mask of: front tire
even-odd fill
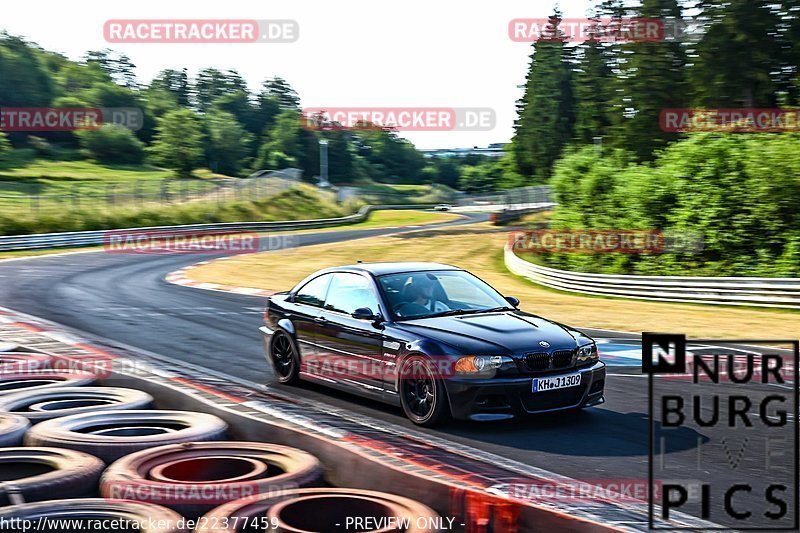
[[[443,380],[433,367],[430,360],[424,357],[415,355],[404,360],[402,364],[399,385],[401,404],[405,414],[413,423],[425,427],[433,427],[442,424],[450,419],[450,410]]]
[[[298,352],[295,344],[292,338],[286,333],[282,331],[277,331],[273,336],[270,353],[275,373],[280,383],[287,384],[296,384],[299,380],[299,361]]]

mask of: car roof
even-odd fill
[[[325,269],[319,272],[348,271],[360,271],[369,273],[375,276],[398,273],[438,270],[462,270],[455,266],[431,262],[377,262],[373,263],[360,263]]]

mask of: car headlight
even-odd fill
[[[577,363],[580,364],[595,361],[599,359],[599,354],[596,343],[592,343],[578,348]]]
[[[456,373],[478,373],[499,368],[505,363],[513,363],[513,359],[507,356],[466,356],[457,360],[455,366]]]

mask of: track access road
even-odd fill
[[[257,328],[262,322],[263,298],[237,294],[206,291],[166,283],[163,278],[170,272],[213,256],[108,254],[99,252],[44,256],[0,262],[0,305],[38,316],[105,339],[108,344],[135,347],[272,387],[279,387],[264,357]],[[606,390],[607,404],[579,413],[545,415],[526,420],[491,424],[456,423],[442,429],[421,431],[528,465],[575,478],[598,482],[609,479],[646,480],[648,459],[647,381],[640,373],[640,351],[636,336],[588,329],[584,330],[600,340],[601,355],[607,355],[610,364]],[[412,425],[398,409],[312,385],[303,385],[296,393],[317,402],[344,409],[380,424],[412,429]],[[378,228],[374,229],[346,229],[296,235],[293,242],[298,247],[413,231],[409,228]],[[724,485],[750,479],[755,486],[763,477],[763,468],[754,462],[744,464],[735,471],[723,460],[710,459],[704,465],[704,477],[710,476]],[[684,431],[668,450],[677,468],[696,470],[698,441],[713,436],[711,427],[708,434]],[[448,226],[486,220],[487,215],[471,214],[465,219],[436,226]],[[522,307],[535,311],[535,302],[523,302]],[[696,350],[720,350],[697,346]],[[761,495],[752,502],[760,506]]]

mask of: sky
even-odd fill
[[[518,1],[506,0],[406,0],[399,2],[367,0],[297,0],[289,2],[246,0],[209,1],[205,0],[138,0],[134,2],[41,0],[15,3],[13,10],[4,10],[0,28],[38,43],[42,47],[78,60],[88,51],[109,48],[128,55],[136,66],[139,82],[148,82],[163,68],[187,68],[192,76],[201,68],[236,69],[256,92],[263,80],[278,75],[289,81],[301,96],[301,107],[375,107],[492,108],[496,115],[496,127],[487,131],[410,131],[400,132],[420,149],[480,146],[511,140],[515,115],[515,101],[521,96],[531,50],[530,43],[514,42],[508,36],[508,21],[517,18],[547,18],[557,3],[549,0]],[[105,21],[113,19],[292,19],[299,24],[299,40],[288,43],[208,44],[177,44],[107,43],[102,32]],[[591,0],[561,0],[558,5],[566,18],[584,18],[592,4]]]

